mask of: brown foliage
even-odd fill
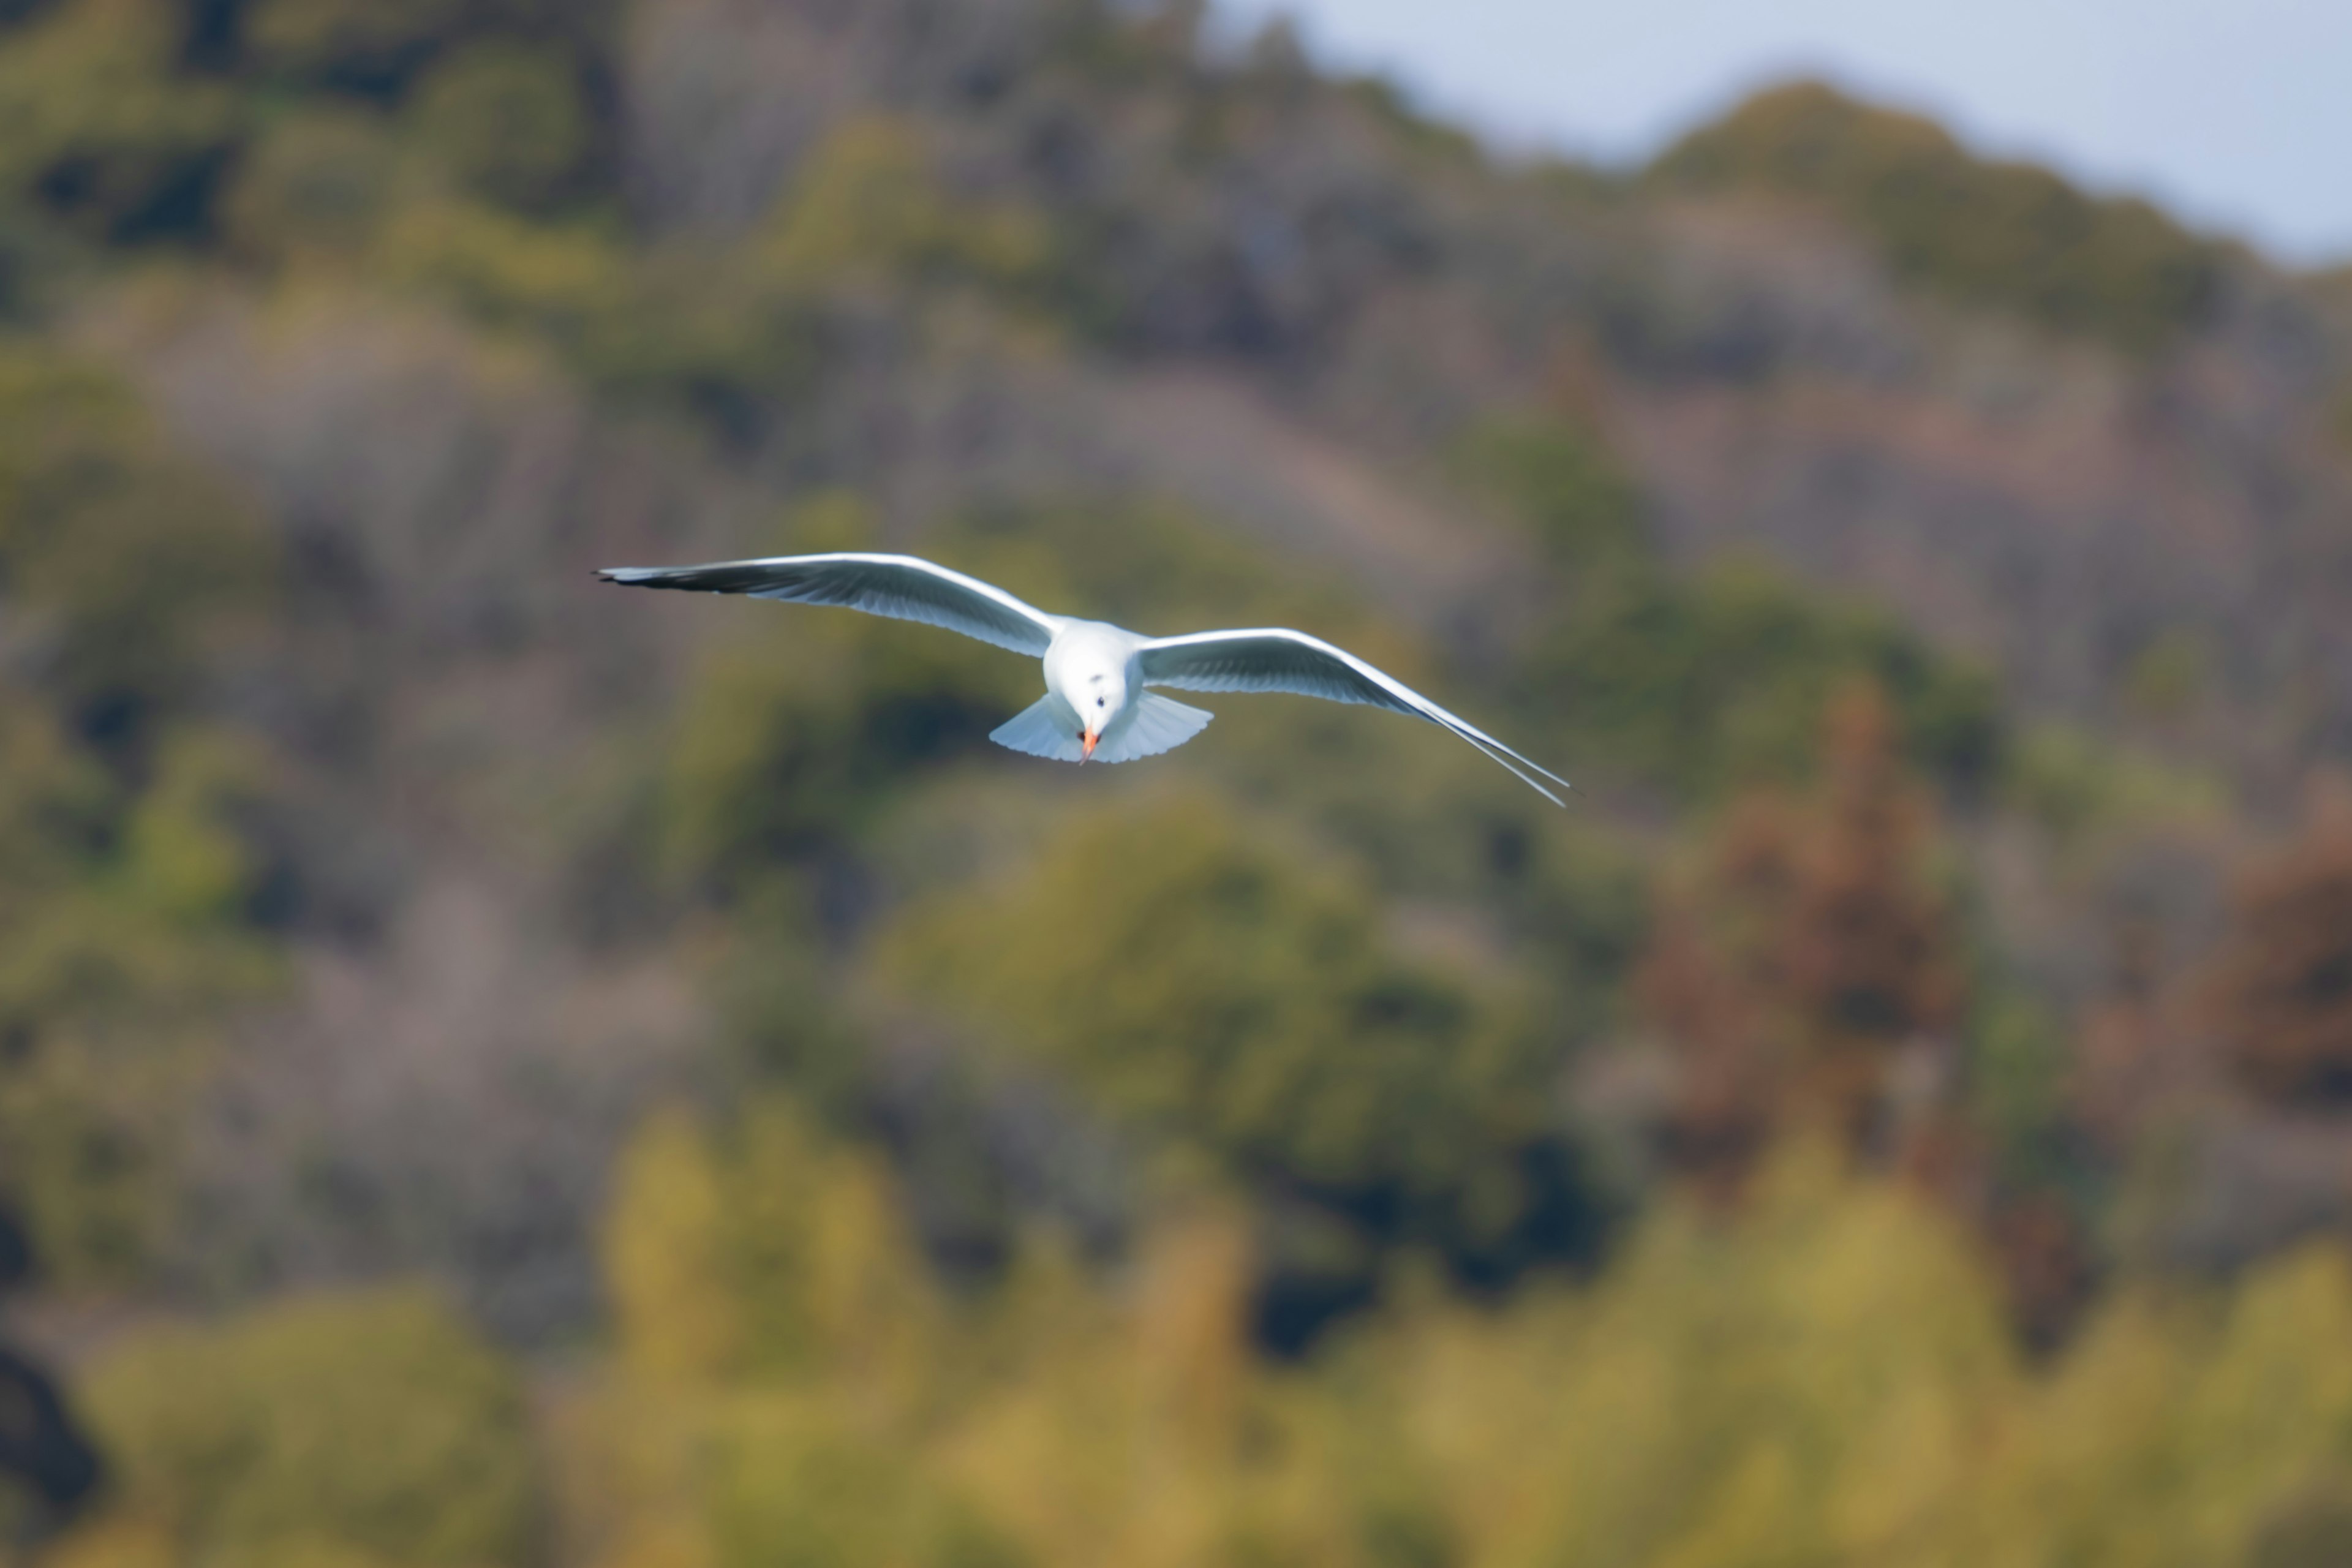
[[[2302,840],[2251,871],[2241,885],[2233,929],[2210,974],[2206,999],[2213,1027],[2239,1079],[2259,1096],[2274,1103],[2337,1106],[2352,1102],[2352,805],[2338,795],[2321,801]]]
[[[2028,1344],[2043,1351],[2059,1344],[2076,1325],[2090,1300],[2095,1276],[2087,1239],[2074,1215],[2056,1197],[2042,1193],[2022,1197],[1986,1217],[1985,1237],[1990,1260],[2002,1280],[2012,1321]]]
[[[1901,1067],[1916,1058],[1931,1066],[1958,1006],[1959,984],[1947,900],[1923,876],[1934,829],[1930,806],[1895,755],[1889,710],[1875,688],[1855,687],[1832,704],[1825,724],[1822,779],[1813,797],[1801,803],[1758,793],[1735,805],[1696,877],[1664,897],[1657,936],[1635,982],[1643,1010],[1676,1049],[1682,1071],[1668,1135],[1675,1162],[1708,1183],[1736,1183],[1773,1132],[1796,1122],[1827,1125],[1851,1146],[1886,1149],[1905,1111]]]

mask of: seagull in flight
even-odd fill
[[[1286,628],[1213,630],[1165,637],[1149,637],[1109,624],[1044,613],[998,587],[913,556],[841,552],[675,567],[620,567],[597,571],[602,580],[627,585],[741,595],[786,602],[837,606],[940,626],[1006,649],[1042,658],[1046,695],[993,731],[990,739],[1015,752],[1060,761],[1122,763],[1166,752],[1192,739],[1213,715],[1145,689],[1282,692],[1378,707],[1430,721],[1466,741],[1559,805],[1568,783],[1359,658],[1303,632]]]

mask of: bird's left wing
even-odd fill
[[[1288,628],[1260,628],[1206,632],[1151,640],[1139,653],[1144,683],[1193,690],[1283,692],[1379,707],[1428,720],[1465,739],[1556,804],[1565,804],[1544,781],[1566,790],[1568,783],[1366,662],[1322,640]]]
[[[617,568],[599,570],[598,577],[623,584],[743,595],[788,602],[846,607],[875,615],[939,626],[1013,651],[1043,657],[1064,619],[1038,610],[1005,591],[951,570],[911,556],[855,552],[770,558],[671,568]]]

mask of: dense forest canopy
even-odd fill
[[[1632,171],[1499,156],[1374,82],[1319,71],[1282,26],[1236,40],[1185,0],[0,0],[0,1548],[42,1568],[731,1568],[732,1564],[2337,1563],[2352,1537],[2352,294],[1816,83],[1772,89]],[[1238,698],[1186,749],[1131,769],[1055,769],[985,742],[1036,690],[1034,668],[929,629],[772,605],[601,590],[591,567],[849,546],[916,549],[1044,604],[1152,630],[1286,623],[1357,649],[1578,782],[1562,812],[1426,728],[1357,709]]]

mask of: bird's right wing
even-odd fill
[[[918,558],[896,554],[832,553],[759,559],[686,567],[602,569],[596,574],[604,580],[629,585],[736,594],[788,602],[846,607],[878,616],[941,626],[1010,650],[1042,657],[1065,622],[991,584]]]
[[[1151,640],[1139,653],[1144,683],[1194,690],[1283,692],[1378,707],[1427,720],[1465,739],[1558,805],[1565,804],[1544,781],[1566,790],[1565,781],[1365,661],[1307,634],[1283,627],[1206,632]]]

